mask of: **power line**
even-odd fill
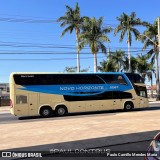
[[[43,16],[43,18],[41,17],[25,16],[17,15],[1,14],[0,15],[1,15],[0,20],[0,21],[5,22],[17,22],[32,23],[61,23],[56,21],[58,20],[56,20],[51,18],[46,18],[45,20]],[[114,19],[116,20],[108,20],[104,21],[105,24],[111,26],[116,25],[116,26],[119,24],[113,24],[111,23],[109,24],[105,22],[112,22],[110,21],[114,22],[118,22],[118,20]],[[155,22],[152,20],[148,20],[148,22]],[[23,17],[21,18],[16,18],[18,17]]]
[[[15,59],[11,58],[6,58],[2,59],[1,57],[0,61],[48,61],[63,60],[74,60],[78,58],[47,58],[43,59],[45,58],[41,59],[39,58],[34,59],[26,58],[27,59],[21,58],[17,58],[19,59],[13,58]],[[81,57],[81,59],[93,59],[93,57]],[[106,56],[100,56],[102,57],[97,57],[100,58],[106,58]]]
[[[0,59],[0,61],[47,61],[60,60],[69,60],[78,59],[76,58],[50,58],[46,59]],[[83,57],[80,59],[93,59],[93,57]],[[104,56],[102,57],[97,57],[100,58],[107,58]]]
[[[14,44],[21,44],[26,45],[24,44],[29,45],[45,45],[43,46],[47,45],[51,46],[55,45],[60,46],[58,45],[63,46],[76,46],[74,45],[68,45],[54,44],[40,43],[32,43],[28,42],[30,43],[26,43],[22,42],[24,43],[20,42],[11,42],[7,41],[9,42],[4,41],[0,41],[0,43],[4,43],[5,45],[5,43]]]
[[[5,48],[5,46],[10,47],[18,47],[16,48],[23,47],[21,48],[26,47],[41,48],[51,48],[66,49],[76,49],[76,46],[74,45],[68,45],[54,44],[50,44],[34,43],[29,43],[13,42],[6,42],[0,41],[0,46],[4,46]],[[110,46],[110,49],[116,48],[119,49],[123,49],[121,48],[127,49],[127,47],[120,47]],[[143,49],[140,47],[133,47],[131,49]],[[90,49],[89,47],[85,47],[82,49]],[[152,48],[147,48],[150,49]],[[138,50],[140,51],[142,50]]]
[[[23,18],[6,17],[0,17],[0,21],[2,22],[6,22],[19,23],[42,23],[46,24],[44,23],[49,24],[58,23],[56,24],[60,23],[59,24],[62,22],[57,22],[57,20],[47,19],[39,19],[25,18],[21,19]],[[105,25],[110,26],[115,26],[116,25],[117,27],[118,24],[110,24],[104,23]],[[77,23],[76,21],[75,23]]]
[[[48,54],[52,55],[53,54],[59,54],[57,55],[64,54],[69,54],[67,55],[72,54],[78,54],[75,52],[68,52],[54,51],[34,51],[20,50],[16,50],[18,51],[14,50],[10,51],[12,50],[0,50],[0,55],[16,55],[20,54],[25,55],[25,54],[29,55],[40,54],[44,55]],[[138,52],[140,54],[139,52],[142,52],[142,50],[132,50],[134,51],[130,51],[132,54],[133,52],[133,54]],[[91,54],[91,52],[82,52],[79,54],[85,54],[83,55]],[[99,53],[107,54],[108,53],[98,52]],[[116,53],[112,51],[111,51],[110,53]],[[148,51],[150,50],[146,50],[144,51]],[[128,51],[123,51],[126,52]]]
[[[8,17],[0,17],[0,22],[4,22],[19,23],[40,23],[49,24],[58,23],[56,24],[60,23],[58,24],[62,23],[57,21],[58,20],[46,19],[40,19],[26,18],[22,18]],[[114,27],[118,25],[119,24],[109,24],[105,22],[103,23],[107,26],[113,26]],[[75,23],[77,23],[76,21]],[[73,24],[73,21],[72,22]]]
[[[55,20],[45,19],[36,19],[26,18],[28,19],[24,18],[24,19],[19,18],[15,18],[9,17],[10,18],[4,17],[0,17],[0,21],[3,22],[16,22],[31,23],[49,23],[47,24],[52,23],[59,23]]]

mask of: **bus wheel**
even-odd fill
[[[40,115],[43,117],[50,117],[51,116],[53,112],[51,108],[48,106],[44,107],[43,106],[40,110]]]
[[[68,112],[66,107],[62,105],[61,106],[57,106],[55,110],[55,114],[58,116],[63,116]]]
[[[133,103],[131,102],[126,102],[124,106],[124,109],[125,111],[129,111],[133,109]]]

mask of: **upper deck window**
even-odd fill
[[[103,83],[112,84],[121,84],[126,85],[127,83],[123,75],[119,74],[34,74],[30,75],[24,74],[26,75],[15,74],[14,77],[15,83],[19,85],[55,85],[72,84],[105,84]]]
[[[118,74],[101,74],[97,76],[101,77],[107,84],[122,84],[127,85],[127,83],[123,76],[124,75]]]
[[[21,85],[55,85],[72,84],[103,84],[104,82],[103,80],[94,74],[75,74],[37,74],[33,75],[14,75],[14,79],[16,84]]]

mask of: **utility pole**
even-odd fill
[[[157,21],[158,21],[157,25],[158,25],[157,29],[158,27],[158,47],[157,60],[156,58],[158,64],[159,59],[160,49],[160,18],[158,17]],[[157,91],[157,100],[160,100],[160,89],[159,76],[159,69],[158,67],[158,72],[155,74],[157,74],[156,78],[156,82],[157,86],[156,85]],[[159,68],[159,65],[158,66]]]
[[[158,49],[160,55],[160,18],[158,16]]]
[[[2,98],[2,88],[0,88],[0,106],[2,106],[2,102],[1,104]]]
[[[107,55],[108,59],[107,57],[108,61],[110,60],[110,47],[108,47],[108,52],[107,50],[108,54],[108,57]]]

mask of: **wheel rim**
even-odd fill
[[[50,113],[51,112],[47,109],[46,108],[43,112],[44,117],[45,116],[48,116]]]
[[[130,104],[127,104],[126,107],[127,110],[130,110],[132,108]]]
[[[63,108],[59,108],[58,111],[59,116],[60,115],[64,115],[65,113],[65,109]]]

